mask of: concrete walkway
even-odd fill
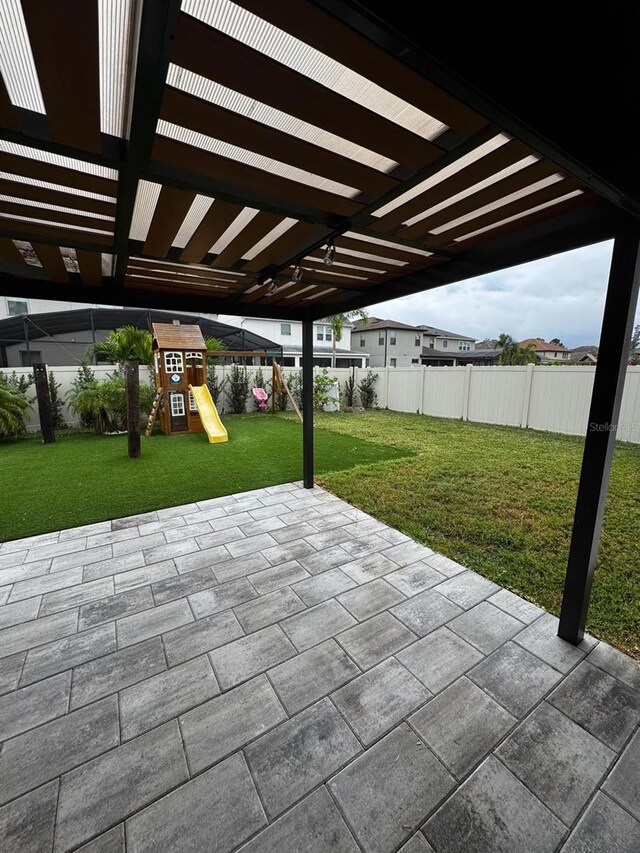
[[[324,492],[289,484],[8,543],[0,548],[0,845],[3,853],[83,850],[93,853],[206,851],[255,853],[338,852],[536,853],[640,851],[640,669],[626,656],[592,639],[575,648],[558,639],[554,617]]]

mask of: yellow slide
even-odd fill
[[[207,385],[197,386],[189,386],[195,401],[202,424],[207,434],[210,443],[218,443],[228,441],[228,434],[226,429],[222,423],[215,405],[212,399]]]

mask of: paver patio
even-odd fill
[[[189,851],[407,853],[600,851],[637,853],[640,848],[640,668],[623,654],[588,637],[577,649],[556,637],[557,619],[319,489],[305,490],[293,483],[3,544],[0,548],[0,845],[3,853],[22,851]]]

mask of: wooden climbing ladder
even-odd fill
[[[145,432],[146,437],[150,437],[152,435],[153,429],[158,413],[163,394],[163,388],[158,389],[154,399]]]
[[[301,423],[304,421],[298,406],[289,388],[282,370],[280,366],[274,358],[272,361],[272,377],[273,381],[272,396],[272,413],[275,413],[275,403],[277,394],[284,393],[288,395],[289,400]]]

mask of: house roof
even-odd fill
[[[529,338],[519,342],[519,346],[526,347],[532,344],[536,352],[546,352],[550,351],[557,352],[570,352],[570,350],[563,346],[547,342],[540,338]]]
[[[597,356],[600,348],[596,345],[585,345],[572,348],[570,350],[571,353],[580,353],[584,352],[592,354]]]
[[[436,327],[425,325],[419,325],[417,328],[428,334],[438,337],[442,337],[462,340],[475,341],[474,337],[467,336],[440,329]]]
[[[361,332],[371,331],[383,329],[394,329],[401,330],[420,331],[418,327],[387,319],[369,318],[368,323],[361,319],[354,324],[354,330]]]
[[[176,325],[172,324],[152,323],[153,349],[175,349],[206,350],[207,348],[200,327],[196,325]]]
[[[640,206],[634,162],[626,135],[594,130],[589,85],[596,85],[603,101],[619,100],[618,120],[633,126],[637,110],[628,93],[637,90],[630,70],[611,49],[610,62],[588,63],[633,28],[632,10],[618,7],[599,23],[611,30],[604,48],[598,32],[582,28],[580,38],[559,38],[568,21],[550,22],[563,50],[545,54],[545,68],[511,50],[508,76],[500,58],[504,48],[478,52],[478,22],[471,12],[444,36],[440,26],[419,27],[409,2],[360,4],[352,0],[262,0],[141,1],[139,27],[108,9],[103,21],[96,0],[25,3],[8,30],[0,77],[0,170],[4,173],[0,236],[0,293],[47,299],[54,285],[57,298],[94,303],[99,288],[101,303],[313,319],[449,283],[610,237]],[[503,29],[497,11],[482,19],[483,46]],[[577,80],[590,108],[566,90],[565,79]],[[324,264],[325,247],[333,242],[337,253],[332,267]],[[508,87],[518,79],[516,101]],[[447,23],[442,9],[431,16]]]

